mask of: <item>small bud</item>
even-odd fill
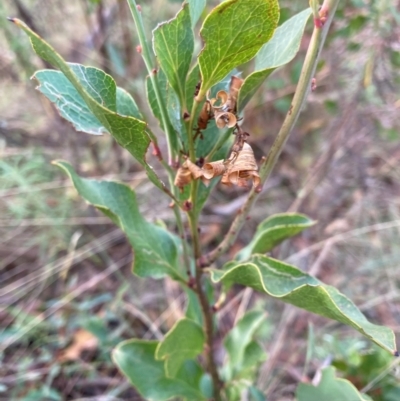
[[[190,114],[186,111],[184,111],[183,116],[184,121],[188,121],[190,118]]]
[[[173,207],[174,209],[175,203],[173,200],[172,202],[169,202],[171,203],[167,206],[172,209]]]
[[[206,259],[204,255],[202,256],[198,259],[197,264],[200,268],[204,268],[208,266],[209,266],[209,264]]]
[[[185,200],[183,203],[183,210],[189,212],[187,211],[191,211],[193,206],[192,202],[188,200]]]
[[[157,144],[156,145],[153,141],[152,143],[153,147],[153,151],[152,154],[158,158],[160,160],[162,160],[162,156],[161,151]]]
[[[136,48],[137,53],[141,54],[142,52],[142,46],[141,45],[137,45]]]
[[[199,93],[201,86],[201,81],[199,81],[196,86],[195,88],[194,97],[196,97]]]
[[[152,74],[155,75],[157,75],[157,69],[155,68],[152,69]]]
[[[139,5],[136,6],[138,12],[141,12],[142,10],[141,6]]]
[[[323,26],[323,22],[322,24],[321,18],[314,18],[314,25],[317,29],[321,29]]]
[[[195,278],[191,276],[190,278],[189,276],[188,284],[187,282],[189,288],[195,288],[196,285]]]
[[[315,91],[317,87],[317,83],[316,78],[312,78],[311,83],[311,91],[315,92],[313,91]]]

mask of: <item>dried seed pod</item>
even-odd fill
[[[178,170],[175,178],[174,185],[179,188],[182,189],[184,186],[189,184],[192,180],[192,175],[190,171],[187,167],[185,162]]]
[[[229,160],[227,172],[227,176],[222,182],[226,184],[228,180],[228,183],[236,185],[242,187],[247,187],[247,181],[252,179],[254,188],[260,185],[260,178],[258,172],[258,167],[254,155],[253,151],[251,147],[248,143],[244,142],[242,150],[238,153],[232,152]]]
[[[229,112],[225,112],[221,110],[214,110],[215,115],[215,119],[217,127],[221,129],[222,128],[226,127],[231,128],[235,126],[237,122],[236,116],[233,114]]]
[[[226,104],[228,100],[229,96],[227,92],[223,90],[221,90],[216,94],[216,98],[211,99],[210,102],[210,103],[214,110],[218,110],[227,111],[227,106]],[[215,102],[219,104],[219,106],[215,106]]]
[[[260,179],[259,175],[257,171],[236,171],[234,172],[229,172],[228,177],[230,183],[237,186],[247,188],[249,187],[248,182],[251,179],[253,183],[253,187],[258,187],[260,183]]]
[[[228,103],[229,111],[236,113],[237,109],[237,100],[239,91],[244,81],[244,80],[238,77],[232,75],[229,90],[229,96]]]
[[[225,172],[222,177],[221,182],[223,184],[228,186],[232,186],[232,184],[229,179],[229,175],[228,172]]]
[[[242,149],[239,153],[234,163],[230,165],[230,167],[229,172],[238,171],[254,170],[258,171],[258,167],[254,156],[254,153],[250,145],[246,142],[245,142]]]
[[[223,175],[226,171],[226,166],[223,159],[218,161],[212,162],[204,164],[203,169],[203,174],[206,179],[210,179],[220,175]]]
[[[184,166],[189,170],[192,176],[195,180],[203,176],[203,170],[189,159],[187,159],[183,165]]]

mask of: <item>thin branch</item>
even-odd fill
[[[325,0],[321,8],[318,21],[314,21],[314,28],[297,87],[292,103],[279,132],[270,150],[266,159],[264,159],[260,167],[260,176],[262,184],[268,179],[297,120],[304,104],[311,87],[311,83],[324,42],[338,4],[340,0]],[[201,258],[200,263],[203,267],[208,266],[227,251],[233,244],[237,236],[245,221],[248,214],[257,198],[259,188],[253,189],[250,192],[246,201],[233,221],[229,230],[222,242],[213,250]]]
[[[216,364],[214,358],[214,346],[213,323],[212,312],[206,295],[203,289],[202,280],[203,270],[200,266],[196,264],[195,279],[196,287],[196,291],[201,307],[203,316],[207,347],[206,351],[208,370],[211,376],[213,384],[213,389],[214,401],[221,401],[220,388],[221,379],[220,380]],[[201,255],[201,250],[197,224],[197,217],[193,211],[189,213],[189,220],[191,229],[195,260],[199,259]]]

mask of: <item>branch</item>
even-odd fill
[[[205,351],[207,358],[207,367],[212,379],[213,385],[213,389],[214,401],[221,401],[220,391],[221,385],[221,381],[218,373],[217,366],[214,359],[214,346],[213,323],[212,311],[204,289],[203,290],[202,277],[204,270],[196,263],[195,280],[196,285],[195,290],[199,300],[203,316],[207,347],[206,347]],[[201,257],[201,249],[197,224],[197,215],[192,211],[188,213],[192,236],[192,239],[195,261]]]
[[[268,154],[267,158],[263,160],[260,169],[260,176],[262,185],[268,179],[297,120],[311,87],[311,83],[324,42],[338,4],[340,0],[325,0],[319,12],[319,18],[314,18],[314,28],[311,40],[306,55],[298,84],[291,105],[278,134]],[[202,257],[198,263],[203,267],[208,266],[228,250],[233,244],[237,236],[245,221],[248,214],[257,198],[258,194],[257,189],[253,188],[250,192],[246,201],[238,213],[225,237],[218,247]]]

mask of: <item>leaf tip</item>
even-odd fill
[[[7,20],[11,22],[16,23],[16,19],[11,17],[7,17]]]
[[[67,169],[65,165],[63,164],[67,163],[65,161],[60,159],[55,159],[57,160],[52,160],[51,163],[53,165],[64,170],[65,171],[67,171]]]

